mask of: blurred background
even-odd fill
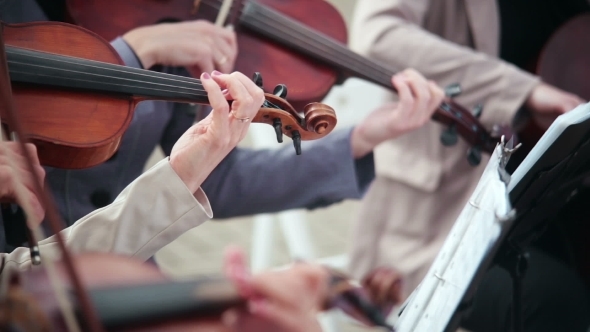
[[[354,235],[350,233],[352,221],[357,211],[358,202],[346,201],[331,207],[308,212],[303,210],[289,211],[278,214],[210,221],[188,232],[156,254],[156,261],[166,273],[181,278],[207,274],[216,274],[221,272],[224,248],[230,245],[238,245],[249,254],[251,265],[254,271],[281,266],[289,263],[295,258],[318,260],[345,271],[347,264],[348,244]],[[323,102],[335,108],[338,118],[337,129],[351,126],[380,104],[386,92],[381,88],[357,79],[350,79],[342,85],[334,87]],[[269,125],[253,124],[246,139],[242,142],[242,146],[254,148],[278,148],[286,146],[292,149],[292,145],[288,138],[281,144],[277,143],[273,129]],[[321,319],[326,331],[373,331],[351,324],[336,313],[332,313]],[[343,15],[349,25],[356,0],[329,0]],[[146,169],[164,157],[158,147],[148,162]]]

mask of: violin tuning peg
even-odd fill
[[[272,94],[283,99],[285,99],[287,96],[287,89],[286,85],[282,84],[278,84],[274,89]]]
[[[301,155],[301,137],[299,131],[296,130],[292,132],[292,138],[296,153],[296,155]]]
[[[448,85],[444,90],[446,96],[450,98],[453,98],[461,94],[462,90],[460,84],[458,83]]]
[[[481,149],[478,147],[471,147],[467,152],[467,157],[468,163],[472,166],[476,166],[480,164],[482,156],[481,155]]]
[[[282,123],[280,118],[275,118],[273,121],[273,127],[274,127],[278,143],[282,143],[283,142],[283,138]]]
[[[479,103],[481,104],[477,104],[473,110],[472,113],[476,118],[479,118],[481,116],[483,109],[483,104]]]
[[[252,80],[258,87],[263,88],[263,81],[262,76],[260,72],[255,72],[253,75]]]
[[[442,132],[440,137],[441,143],[445,146],[451,146],[455,145],[458,141],[458,137],[455,124],[451,124],[448,129]]]

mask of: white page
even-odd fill
[[[502,147],[496,148],[469,202],[461,213],[429,271],[418,288],[412,293],[402,314],[395,325],[398,332],[422,331],[435,332],[443,332],[469,286],[474,275],[483,259],[497,241],[501,231],[501,219],[507,215],[511,209],[508,194],[563,132],[568,126],[582,122],[590,118],[590,103],[580,106],[556,119],[511,177],[508,187],[501,180],[498,172]]]

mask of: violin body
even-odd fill
[[[228,279],[214,278],[205,278],[194,281],[173,282],[154,266],[131,258],[117,255],[100,253],[89,253],[73,256],[73,261],[82,283],[87,287],[102,324],[107,331],[195,331],[196,325],[206,331],[209,327],[215,331],[225,331],[220,322],[221,314],[229,308],[240,308],[244,303],[233,284]],[[8,293],[11,302],[2,302],[0,306],[12,311],[11,315],[4,316],[0,321],[0,328],[8,325],[8,320],[22,332],[67,331],[55,294],[50,284],[45,270],[38,269],[18,274]],[[62,265],[58,263],[58,275],[65,283],[65,288],[70,289],[67,275]],[[184,294],[178,294],[179,286],[184,290]]]
[[[13,84],[12,89],[15,106],[19,113],[22,124],[30,139],[38,148],[39,159],[47,166],[60,166],[64,168],[82,168],[99,164],[112,156],[119,146],[122,135],[131,121],[137,100],[130,98],[93,92],[68,90],[57,88],[18,84]],[[28,23],[15,25],[5,25],[3,29],[5,44],[44,52],[61,54],[122,65],[122,61],[112,46],[94,33],[76,26],[58,23],[47,24],[43,23]],[[5,113],[0,113],[1,118],[6,119]]]
[[[340,14],[331,4],[323,0],[235,0],[232,4],[227,22],[235,27],[237,35],[239,55],[235,67],[236,71],[247,72],[255,68],[265,76],[265,81],[273,84],[284,83],[289,86],[289,101],[298,108],[310,101],[324,98],[334,84],[339,84],[349,77],[358,77],[395,91],[390,78],[397,70],[386,64],[364,57],[348,49],[346,26]],[[202,19],[215,22],[221,6],[221,0],[132,0],[123,2],[112,0],[67,0],[70,21],[96,32],[108,40],[122,35],[134,28],[164,22]],[[441,142],[447,146],[455,144],[459,135],[471,145],[466,156],[472,165],[480,164],[482,152],[491,153],[503,134],[508,140],[513,134],[503,123],[486,129],[477,118],[481,112],[477,107],[472,112],[455,103],[449,98],[442,103],[433,116],[434,120],[448,126],[450,130],[441,137]],[[198,68],[192,68],[193,75],[199,72]]]
[[[222,314],[229,309],[243,309],[246,303],[231,280],[221,277],[203,277],[193,280],[174,281],[165,276],[157,267],[129,257],[105,253],[86,253],[72,256],[72,261],[80,280],[87,290],[100,322],[106,331],[220,331],[230,331],[221,324]],[[27,332],[63,331],[67,330],[46,271],[42,268],[13,274],[6,296],[0,298],[0,312],[11,313],[6,315],[0,315],[0,331],[7,326],[19,327],[18,331]],[[383,318],[379,318],[379,312],[389,312],[393,306],[399,302],[400,290],[400,276],[393,270],[381,268],[371,272],[363,281],[362,288],[352,284],[346,275],[329,269],[328,291],[325,295],[324,309],[338,308],[368,326],[387,326]],[[60,262],[57,266],[57,275],[69,292],[71,288],[65,268]],[[74,301],[75,314],[83,319]]]
[[[258,71],[263,75],[266,87],[284,83],[289,87],[288,99],[298,109],[311,101],[323,99],[334,85],[342,78],[337,70],[301,54],[295,53],[285,46],[270,41],[262,36],[247,29],[241,28],[239,24],[235,24],[239,53],[235,67],[236,71],[247,73]],[[137,27],[154,24],[164,21],[181,21],[201,19],[215,21],[221,1],[217,0],[174,0],[168,1],[144,0],[111,1],[107,0],[67,0],[68,12],[73,22],[98,34],[107,40],[112,40]],[[347,32],[345,23],[338,11],[328,1],[306,0],[257,0],[256,3],[264,5],[298,21],[342,43],[347,44]],[[201,71],[197,68],[188,68],[192,75],[197,78]],[[234,12],[230,12],[229,21],[233,19]],[[234,6],[240,1],[235,0]]]
[[[207,94],[199,80],[123,66],[122,61],[110,44],[96,34],[78,26],[54,22],[38,22],[29,24],[2,25],[14,101],[25,132],[30,140],[37,146],[41,165],[70,169],[88,168],[105,161],[112,156],[119,146],[123,134],[131,122],[136,104],[144,100],[162,100],[205,104],[209,103]],[[278,142],[282,142],[282,135],[291,136],[297,154],[301,153],[301,141],[318,139],[330,133],[336,125],[336,116],[333,109],[321,103],[308,103],[302,109],[303,116],[288,102],[282,98],[286,93],[286,86],[277,86],[279,95],[265,94],[265,101],[251,122],[264,123],[274,127]],[[260,74],[256,72],[254,80],[258,82],[262,81]]]

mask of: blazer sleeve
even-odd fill
[[[106,252],[124,255],[146,260],[151,257],[159,250],[190,229],[198,226],[212,217],[212,212],[207,196],[200,188],[195,194],[191,193],[172,168],[167,158],[154,166],[125,188],[112,204],[92,212],[61,232],[68,247],[73,253],[92,252]],[[8,269],[26,269],[31,266],[28,248],[21,247],[8,254],[3,254],[4,266],[2,273]],[[39,242],[41,255],[58,255],[59,250],[55,235]]]
[[[398,70],[411,67],[419,71],[429,78],[442,85],[459,82],[464,90],[457,100],[465,105],[473,106],[481,102],[485,106],[480,120],[489,129],[496,124],[511,124],[515,114],[526,99],[533,87],[539,83],[538,78],[492,56],[446,40],[424,29],[424,22],[431,0],[381,0],[377,1],[358,1],[351,29],[351,48],[365,56],[388,63]]]
[[[373,153],[356,160],[352,157],[350,142],[351,129],[335,131],[318,141],[303,142],[301,155],[297,156],[291,143],[281,149],[255,150],[239,148],[233,150],[204,182],[203,187],[211,202],[215,218],[226,218],[263,213],[270,213],[299,208],[312,209],[329,205],[347,199],[357,199],[363,195],[375,176]]]

